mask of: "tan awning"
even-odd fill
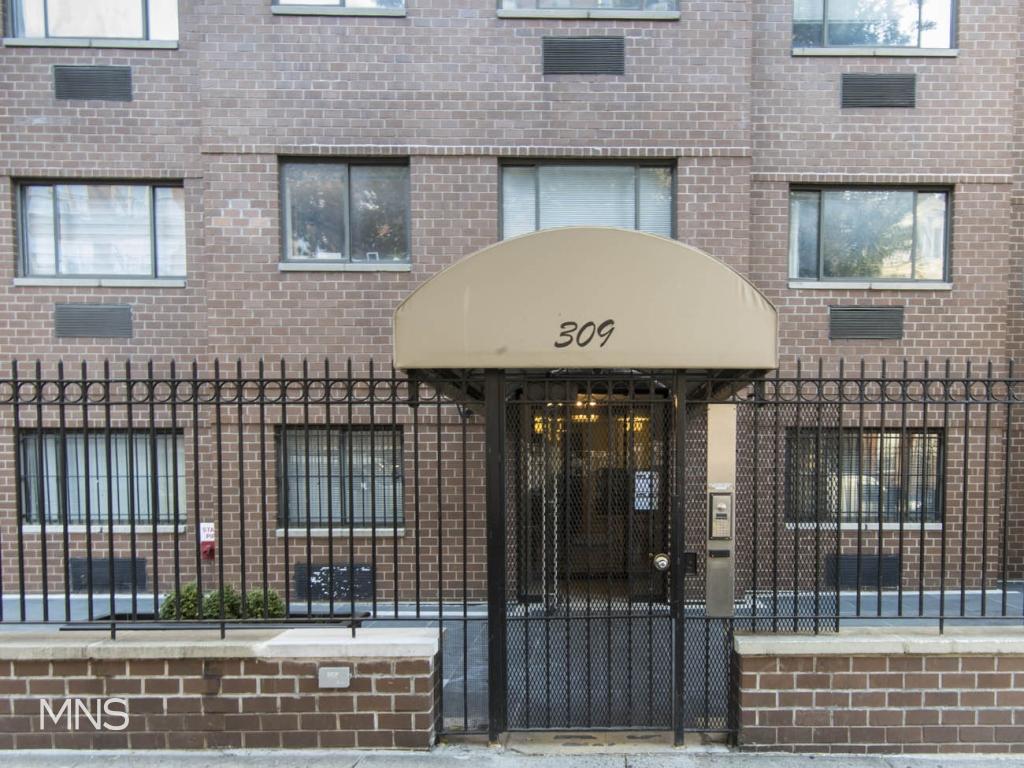
[[[606,368],[767,370],[777,367],[777,323],[775,307],[743,276],[707,254],[676,241],[636,231],[601,227],[574,227],[536,232],[492,245],[462,259],[421,285],[396,309],[394,321],[394,362],[401,369],[507,368],[512,369]]]

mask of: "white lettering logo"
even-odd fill
[[[81,730],[84,719],[93,730],[121,731],[128,727],[129,720],[127,699],[122,698],[92,699],[75,698],[65,699],[55,712],[50,700],[40,699],[39,720],[40,730],[48,728],[47,718],[53,726],[61,726],[70,731]]]

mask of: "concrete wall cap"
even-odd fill
[[[255,650],[258,656],[265,658],[433,658],[440,648],[437,630],[422,628],[370,628],[358,630],[354,638],[348,629],[339,628],[301,628],[286,630],[276,637],[256,646]]]
[[[375,628],[359,629],[354,639],[348,629],[341,627],[318,627],[285,630],[275,629],[231,630],[223,640],[215,630],[124,631],[113,641],[104,633],[87,631],[68,634],[37,632],[0,632],[0,660],[91,660],[246,658],[314,658],[333,659],[356,658],[433,658],[440,648],[437,630],[428,628]]]
[[[108,634],[88,631],[64,634],[37,632],[14,632],[0,633],[0,660],[90,660],[242,658],[255,656],[254,645],[280,634],[280,630],[233,630],[226,639],[220,639],[217,630],[198,629],[194,630],[149,631],[125,631],[119,633],[117,639],[111,640]]]
[[[936,630],[911,630],[895,632],[890,628],[885,631],[845,630],[829,635],[782,635],[774,636],[747,634],[737,634],[735,641],[736,654],[743,656],[810,656],[827,655],[840,656],[863,655],[1024,655],[1024,629],[1011,628],[962,630],[952,630],[940,635]]]

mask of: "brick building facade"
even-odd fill
[[[883,361],[939,372],[948,360],[955,373],[993,360],[1000,375],[1024,345],[1024,298],[1017,267],[1023,230],[1024,18],[1017,2],[956,3],[947,47],[805,47],[794,40],[794,3],[790,0],[712,0],[680,5],[677,12],[608,12],[604,18],[574,18],[557,10],[518,14],[492,2],[452,5],[437,0],[410,0],[400,13],[338,13],[339,8],[272,3],[271,0],[178,0],[176,40],[63,40],[19,33],[21,2],[7,2],[0,50],[0,370],[20,360],[22,375],[38,360],[51,377],[59,360],[77,372],[83,360],[94,377],[106,360],[165,373],[173,360],[184,377],[192,361],[208,376],[216,359],[227,371],[239,360],[251,376],[260,358],[298,372],[304,359],[342,369],[350,357],[388,371],[395,309],[418,286],[458,260],[498,241],[509,224],[506,169],[526,164],[623,164],[671,169],[670,232],[678,240],[712,255],[751,282],[778,310],[779,371],[786,377],[821,362],[833,377],[843,359],[851,375],[877,376]],[[27,269],[26,188],[113,182],[182,187],[186,273],[173,276],[48,276]],[[351,551],[361,560],[371,557],[382,576],[380,599],[482,600],[487,592],[483,425],[474,421],[461,453],[446,453],[430,433],[441,419],[446,435],[459,435],[460,415],[425,415],[424,477],[437,471],[437,485],[425,480],[415,523],[426,531],[460,530],[444,543],[397,527],[373,545],[361,535]],[[793,193],[892,189],[945,196],[941,275],[928,279],[809,279],[791,265]],[[408,168],[408,258],[385,264],[292,259],[285,201],[286,167],[318,160]],[[984,454],[986,488],[972,487],[969,504],[955,488],[946,500],[964,515],[948,524],[950,560],[1006,562],[1004,579],[1024,577],[1024,535],[1007,524],[1002,546],[971,531],[969,540],[959,523],[978,523],[989,480],[987,432],[983,451],[962,422],[949,421],[947,440],[965,443],[963,455],[950,458],[951,476]],[[544,39],[569,37],[622,37],[624,74],[544,74]],[[131,100],[55,98],[55,67],[106,66],[131,68]],[[69,304],[131,305],[130,337],[84,337],[55,334],[55,306]],[[899,568],[933,590],[941,582],[939,528],[887,530],[885,551],[901,553]],[[844,75],[913,75],[913,105],[894,108],[843,107]],[[897,338],[831,338],[830,307],[902,308],[902,329]],[[20,532],[13,486],[0,487],[0,523],[5,563],[15,561],[19,533],[34,545],[23,550],[24,572],[34,585],[40,576],[38,531]],[[1002,521],[1018,519],[1024,472],[996,439],[991,468],[992,488],[1013,472]],[[195,578],[194,528],[161,530],[159,547],[166,568],[176,548],[183,580]],[[235,508],[265,504],[276,515],[281,490],[229,487],[225,528],[242,526]],[[435,547],[452,549],[450,572],[400,575],[394,560],[437,557]],[[293,562],[274,536],[267,559],[266,585],[280,589]],[[262,540],[254,527],[244,545],[224,541],[221,556],[232,573]],[[219,458],[205,437],[200,454],[185,448],[185,477]],[[228,473],[257,462],[259,445],[251,440],[225,460]],[[842,552],[875,548],[878,531],[840,536]],[[297,541],[292,558],[328,556],[323,541]],[[205,511],[219,502],[210,476],[196,490]],[[440,467],[472,478],[463,488],[442,488]],[[0,474],[15,475],[14,439],[0,452]],[[134,551],[126,530],[117,532],[111,553],[123,558]],[[959,579],[973,590],[999,580],[987,572]],[[271,452],[267,477],[280,477],[281,455]],[[89,549],[80,531],[69,539],[74,555]],[[756,588],[759,555],[742,568]],[[18,574],[5,567],[3,577],[8,590],[17,589]],[[52,553],[65,546],[58,530],[47,534]],[[767,539],[750,545],[769,563]],[[144,537],[135,549],[156,554],[158,547]],[[55,569],[49,588],[60,591],[65,576]],[[229,438],[244,431],[226,415]],[[412,455],[405,455],[403,473],[412,476]],[[865,424],[878,427],[878,414],[867,413]],[[441,497],[463,499],[442,510]]]

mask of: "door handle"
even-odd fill
[[[667,571],[670,565],[670,559],[668,555],[663,553],[653,555],[652,564],[655,569],[662,572]]]

